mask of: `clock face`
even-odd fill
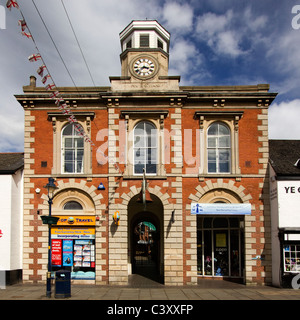
[[[142,57],[134,61],[133,66],[132,66],[134,74],[140,77],[145,78],[152,76],[156,71],[156,66],[154,62],[150,59],[145,57]]]

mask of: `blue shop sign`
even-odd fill
[[[191,206],[191,214],[213,215],[251,215],[251,205],[250,203],[244,204],[239,204],[217,203],[192,203]]]

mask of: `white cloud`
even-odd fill
[[[265,15],[254,16],[251,9],[248,6],[243,12],[234,12],[232,9],[228,10],[223,14],[218,14],[209,12],[197,18],[196,27],[197,36],[201,41],[205,41],[215,52],[218,55],[226,55],[233,58],[249,53],[249,49],[243,49],[243,41],[246,39],[254,47],[261,38],[262,38],[260,30],[264,27],[268,19]]]
[[[166,3],[163,9],[163,19],[166,21],[166,25],[173,30],[175,30],[180,33],[185,32],[191,30],[193,23],[193,8],[186,4],[181,5],[175,2],[168,2],[170,3]]]
[[[300,99],[295,99],[295,100],[283,102],[279,103],[280,104],[275,103],[270,106],[269,113],[269,139],[300,139],[300,127],[299,123],[300,115]]]

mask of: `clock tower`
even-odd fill
[[[121,77],[110,77],[113,91],[144,90],[152,90],[156,87],[165,90],[179,90],[179,77],[168,77],[169,55],[170,33],[155,20],[134,20],[120,33],[120,39],[122,52],[120,56],[121,62]]]

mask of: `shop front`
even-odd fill
[[[57,271],[62,269],[71,271],[71,279],[76,280],[95,280],[95,228],[96,220],[95,216],[60,216],[56,226],[51,228],[51,257],[52,271]]]
[[[192,214],[197,214],[197,272],[198,276],[209,277],[226,277],[238,280],[242,280],[244,276],[244,215],[251,214],[251,204],[228,204],[223,203],[203,204],[192,204]]]

